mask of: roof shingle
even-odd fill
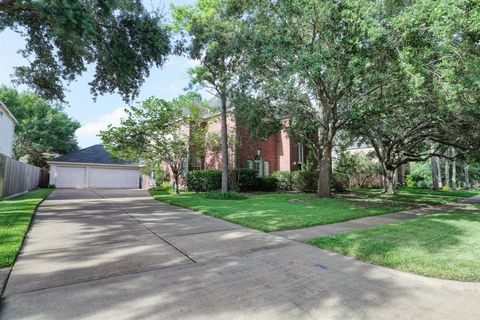
[[[129,161],[115,158],[109,153],[105,149],[103,145],[97,144],[68,154],[57,157],[50,161],[67,162],[89,163],[108,164],[133,164],[133,161]]]

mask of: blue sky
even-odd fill
[[[80,147],[85,147],[101,142],[96,135],[110,124],[118,124],[120,119],[124,115],[123,110],[126,106],[119,95],[109,95],[99,96],[94,103],[88,84],[93,78],[93,65],[90,69],[68,85],[67,100],[70,105],[65,107],[65,111],[73,118],[79,121],[82,127],[76,132]],[[167,99],[172,99],[183,93],[189,82],[187,69],[197,63],[184,57],[171,56],[162,69],[156,68],[152,69],[149,78],[144,82],[137,100],[142,100],[151,96]],[[14,86],[11,81],[10,76],[13,72],[15,66],[25,65],[28,61],[16,52],[24,47],[24,41],[20,35],[8,29],[0,32],[0,85]],[[148,9],[158,7],[163,8],[168,16],[170,1],[164,1],[144,0],[145,5]],[[193,3],[193,0],[173,1],[177,5]],[[24,87],[16,87],[20,90],[24,90]],[[202,92],[207,99],[208,97]]]

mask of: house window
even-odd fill
[[[268,176],[269,174],[269,164],[267,161],[263,161],[260,157],[259,159],[253,160],[247,160],[247,166],[249,169],[253,169],[257,171],[257,175],[260,176]]]
[[[202,170],[202,160],[201,158],[197,158],[191,163],[191,167],[190,170]]]
[[[263,165],[264,169],[264,174],[265,176],[269,176],[269,162],[265,161],[264,161]]]
[[[259,160],[255,160],[254,163],[255,163],[255,167],[254,169],[258,172],[258,176],[263,176],[263,162],[260,158]]]
[[[298,156],[298,162],[299,164],[303,164],[304,162],[304,148],[303,144],[298,144],[298,148],[297,146],[298,152],[297,150],[298,154],[297,154]]]

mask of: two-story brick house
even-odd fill
[[[262,140],[251,139],[246,128],[236,117],[232,108],[228,110],[227,126],[229,133],[229,160],[231,168],[250,168],[258,170],[259,176],[267,176],[272,174],[273,172],[282,170],[291,171],[298,170],[304,164],[306,157],[305,151],[302,145],[296,143],[290,138],[284,129],[266,139]],[[220,114],[216,113],[206,117],[205,120],[208,125],[206,136],[207,141],[205,153],[203,157],[190,159],[189,170],[208,169],[221,169],[221,163],[220,134],[221,130]],[[209,102],[215,106],[217,100],[213,99]],[[288,119],[283,120],[288,123]]]

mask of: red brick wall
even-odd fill
[[[278,170],[277,159],[277,135],[273,135],[266,140],[259,141],[255,141],[250,139],[247,131],[244,126],[240,126],[237,132],[240,142],[237,150],[238,152],[238,168],[248,168],[247,160],[254,160],[259,150],[260,152],[259,154],[263,161],[267,161],[269,164],[269,170],[270,174],[273,172]]]
[[[221,157],[220,140],[218,139],[214,145],[207,146],[205,154],[205,169],[221,169]],[[207,140],[208,139],[212,140],[212,136],[216,136],[220,139],[221,129],[221,122],[220,115],[208,118]],[[229,133],[229,138],[233,138],[236,129],[235,122],[233,118],[233,114],[229,113],[227,120],[227,126]],[[235,141],[229,140],[229,167],[235,167],[235,160],[236,156],[234,148]]]
[[[265,140],[251,140],[244,125],[239,124],[237,127],[233,114],[230,112],[227,124],[230,133],[228,138],[232,138],[234,131],[236,136],[237,142],[229,140],[229,145],[231,149],[229,155],[230,167],[235,168],[248,168],[247,160],[254,160],[259,150],[262,160],[269,162],[269,171],[271,175],[274,171],[283,170],[292,171],[297,169],[297,145],[290,138],[285,130],[271,136]],[[217,140],[217,145],[207,147],[205,154],[205,169],[221,169],[221,150]],[[220,137],[221,125],[219,116],[215,116],[209,119],[207,135],[211,137],[213,135]],[[288,125],[288,120],[284,120],[284,125]]]

